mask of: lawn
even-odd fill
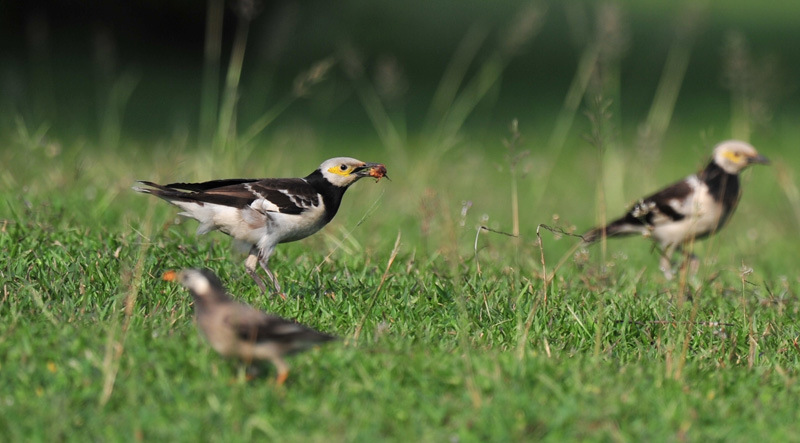
[[[262,440],[311,441],[715,441],[794,441],[800,433],[800,218],[798,131],[795,112],[777,109],[767,125],[748,113],[753,102],[733,89],[723,102],[680,100],[677,105],[655,100],[650,111],[674,120],[647,120],[648,128],[663,128],[655,139],[642,137],[646,112],[628,108],[620,69],[610,69],[605,87],[581,83],[580,63],[571,87],[580,99],[573,108],[569,98],[542,102],[512,125],[502,97],[537,98],[527,86],[499,86],[512,56],[487,44],[491,55],[441,75],[459,85],[449,98],[445,80],[423,109],[397,110],[381,100],[369,78],[350,79],[351,107],[328,114],[323,122],[296,117],[315,108],[288,94],[259,119],[217,117],[219,122],[245,128],[203,143],[192,129],[177,127],[171,136],[127,134],[121,115],[124,104],[110,102],[99,132],[79,136],[21,116],[1,119],[0,186],[0,429],[3,441],[239,441]],[[197,222],[179,218],[175,207],[130,189],[138,179],[164,183],[239,177],[291,177],[307,175],[325,159],[340,154],[386,165],[390,180],[363,180],[348,190],[338,216],[318,234],[302,241],[279,246],[270,263],[288,295],[286,300],[261,294],[244,270],[243,257],[223,233],[195,236]],[[694,245],[701,262],[699,273],[667,281],[658,268],[658,253],[642,238],[616,239],[586,248],[577,236],[602,219],[619,215],[640,196],[703,168],[715,143],[735,136],[749,139],[773,164],[753,167],[742,175],[744,195],[735,216],[719,234]],[[182,287],[160,279],[166,270],[205,266],[217,272],[235,298],[342,338],[289,359],[291,374],[285,386],[273,385],[274,368],[265,364],[262,377],[247,381],[242,365],[214,354],[195,330],[191,297]],[[683,75],[673,73],[660,80],[666,89]]]
[[[243,270],[242,259],[222,234],[194,237],[195,222],[177,219],[174,208],[128,189],[136,178],[178,180],[203,177],[204,165],[187,150],[143,155],[110,154],[66,147],[48,159],[45,146],[17,146],[38,151],[36,157],[10,156],[7,175],[22,180],[13,187],[27,192],[6,192],[1,234],[3,295],[0,332],[2,428],[10,440],[99,439],[244,440],[261,437],[294,440],[520,440],[542,438],[638,440],[790,438],[798,432],[798,292],[796,220],[775,210],[790,206],[770,166],[745,174],[745,197],[730,226],[696,248],[705,261],[700,273],[686,282],[664,280],[648,243],[638,239],[609,241],[605,259],[599,246],[570,253],[578,239],[540,230],[542,253],[536,229],[539,222],[577,233],[591,225],[596,207],[592,174],[552,180],[549,193],[562,204],[526,205],[538,186],[535,171],[519,177],[520,238],[479,230],[511,231],[511,176],[501,157],[466,145],[434,161],[356,147],[354,156],[386,162],[392,181],[362,181],[349,190],[340,214],[329,227],[308,240],[280,247],[272,262],[289,295],[288,301],[262,296]],[[343,340],[292,358],[293,372],[285,388],[273,387],[271,367],[260,380],[243,381],[239,366],[212,353],[195,331],[189,294],[159,278],[168,269],[202,266],[215,269],[237,297],[261,308],[340,336]],[[251,154],[256,165],[278,156],[266,173],[302,175],[324,155],[312,151],[295,160],[267,150]],[[591,170],[594,148],[587,146],[584,154],[555,169]],[[692,171],[702,158],[660,170],[653,182]],[[176,162],[182,166],[175,178],[159,171]],[[235,173],[235,165],[221,165],[221,177]],[[548,269],[545,285],[542,256]]]

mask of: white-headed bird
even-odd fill
[[[705,169],[640,200],[623,216],[601,227],[594,228],[583,235],[584,241],[590,243],[597,241],[603,236],[610,237],[633,235],[641,235],[652,238],[661,250],[660,268],[668,279],[673,277],[672,256],[686,244],[713,234],[723,227],[737,207],[741,194],[739,173],[750,164],[769,164],[768,159],[760,154],[749,144],[742,141],[730,140],[721,142],[715,147],[711,161]]]
[[[316,170],[304,178],[227,179],[196,183],[176,183],[161,185],[146,181],[138,181],[147,187],[134,186],[133,190],[154,195],[182,209],[180,215],[193,218],[199,222],[198,235],[218,230],[231,236],[250,251],[245,263],[246,270],[262,291],[266,293],[266,285],[256,271],[257,263],[263,268],[277,293],[281,294],[280,285],[267,264],[277,244],[296,241],[314,234],[331,221],[338,211],[344,194],[349,186],[364,177],[372,177],[378,180],[386,176],[386,166],[376,163],[368,163],[348,157],[339,157],[326,160]]]

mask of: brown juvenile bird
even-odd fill
[[[167,271],[162,278],[169,281],[177,280],[190,291],[195,303],[194,307],[197,326],[210,344],[218,353],[226,357],[237,357],[248,363],[254,360],[270,360],[277,369],[277,385],[282,385],[288,377],[289,367],[282,357],[305,350],[315,345],[336,339],[334,336],[319,332],[300,324],[262,312],[246,304],[240,303],[232,299],[217,276],[209,269],[187,269],[179,272]]]
[[[750,164],[769,164],[768,159],[760,154],[748,143],[734,140],[720,142],[714,149],[712,159],[705,169],[640,200],[623,216],[602,227],[594,228],[582,236],[586,243],[595,242],[603,236],[612,237],[639,234],[653,239],[661,249],[660,267],[666,278],[671,279],[674,273],[671,259],[674,253],[680,251],[684,245],[713,234],[723,227],[735,210],[741,197],[739,173]],[[692,261],[696,263],[696,258],[692,255]]]
[[[266,293],[266,285],[256,271],[257,264],[263,268],[277,293],[282,294],[280,285],[267,264],[277,244],[296,241],[314,234],[331,221],[338,211],[344,194],[349,186],[364,177],[372,177],[378,180],[387,176],[385,166],[377,163],[368,163],[348,157],[337,157],[325,161],[314,172],[303,178],[230,179],[196,183],[176,183],[161,185],[146,181],[138,182],[147,187],[133,186],[134,191],[155,195],[182,209],[180,215],[196,219],[200,224],[197,230],[198,235],[217,230],[232,236],[240,245],[250,248],[245,264],[246,270],[262,291]]]

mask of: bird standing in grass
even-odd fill
[[[622,217],[604,226],[595,228],[583,235],[584,242],[591,243],[603,237],[625,236],[637,234],[652,238],[661,249],[660,267],[668,279],[673,278],[672,256],[687,244],[710,235],[722,228],[737,207],[741,194],[738,174],[750,164],[769,164],[768,159],[760,154],[749,144],[742,141],[730,140],[719,143],[714,149],[712,159],[705,169],[640,200]],[[697,267],[696,257],[692,256],[692,266]]]
[[[280,285],[267,264],[277,244],[300,240],[315,233],[331,221],[337,212],[344,194],[348,187],[363,177],[372,177],[378,180],[386,176],[386,166],[376,163],[367,163],[351,158],[339,157],[327,160],[316,170],[304,178],[227,179],[196,183],[176,183],[161,185],[146,181],[138,182],[146,187],[134,186],[133,190],[154,195],[182,208],[180,215],[193,218],[200,222],[197,234],[204,234],[213,230],[219,230],[231,236],[239,243],[249,248],[249,254],[245,262],[246,270],[262,291],[266,293],[266,285],[256,271],[257,263],[264,269],[276,292],[282,295]]]
[[[334,336],[322,333],[300,324],[262,312],[248,305],[237,302],[228,295],[218,277],[210,270],[187,269],[180,272],[169,271],[164,274],[164,280],[178,281],[189,290],[194,300],[194,309],[197,326],[213,348],[220,354],[227,357],[237,357],[249,364],[254,360],[270,360],[277,369],[276,385],[282,385],[288,377],[289,369],[283,356],[305,350],[315,345],[336,339]]]

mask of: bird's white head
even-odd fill
[[[769,160],[765,157],[759,154],[753,146],[746,142],[735,140],[728,140],[720,143],[715,147],[713,155],[713,161],[726,172],[730,174],[737,174],[750,164],[768,164]]]
[[[320,165],[319,170],[325,179],[332,184],[339,187],[347,187],[361,178],[369,176],[379,179],[386,176],[386,169],[384,165],[376,163],[367,163],[353,158],[345,157],[335,157],[327,160]]]

